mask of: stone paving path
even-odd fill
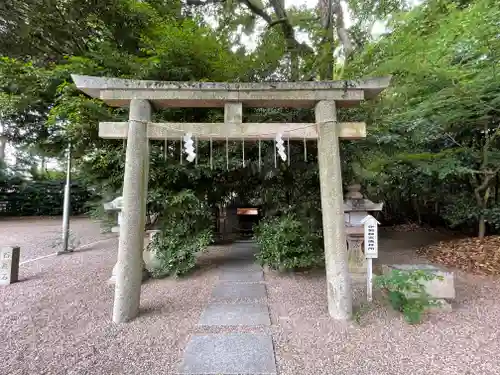
[[[254,375],[272,375],[277,374],[273,344],[271,335],[265,332],[251,333],[247,329],[267,327],[271,325],[267,300],[267,295],[262,268],[254,263],[255,245],[250,242],[240,242],[231,247],[231,257],[226,264],[220,267],[220,273],[218,282],[214,288],[208,305],[202,313],[197,327],[201,331],[208,329],[211,333],[197,333],[193,334],[185,349],[183,360],[179,369],[179,374]]]

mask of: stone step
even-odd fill
[[[267,297],[266,289],[264,284],[258,283],[243,283],[227,282],[223,282],[216,285],[212,293],[211,298],[213,300],[226,300],[253,299],[263,299]]]
[[[250,271],[228,270],[221,273],[219,277],[219,281],[224,282],[245,282],[249,283],[256,282],[264,282],[263,271]]]
[[[188,374],[192,375],[199,374],[210,374],[227,375],[231,374],[266,375],[273,375],[277,374],[275,358],[271,336],[263,334],[241,333],[226,334],[196,335],[192,336],[185,350],[183,360],[179,369],[179,374]]]
[[[271,324],[269,314],[268,306],[264,304],[257,304],[240,303],[236,304],[211,304],[206,307],[202,314],[198,325],[203,326],[270,326]]]

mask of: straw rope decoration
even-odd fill
[[[284,132],[287,136],[287,160],[289,166],[290,164],[290,134],[294,132],[323,124],[332,123],[338,123],[338,121],[333,119],[314,123],[310,123],[304,126],[292,129]],[[216,134],[212,134],[208,135],[204,134],[191,134],[195,136],[196,150],[198,147],[198,137],[209,137],[210,141],[210,168],[213,169],[213,141],[212,137],[220,135]],[[261,169],[262,163],[261,158],[262,160],[261,136],[267,136],[276,135],[276,132],[258,134],[259,161],[258,162],[259,172]],[[229,140],[226,135],[226,169],[229,170]],[[167,129],[172,132],[178,132],[182,134],[186,134],[186,132],[181,130],[172,129],[165,125],[155,123],[155,125]],[[307,140],[304,134],[303,142],[304,152],[304,161],[307,162]],[[274,159],[275,169],[277,166],[277,156],[276,137],[273,141],[274,145]],[[182,147],[183,137],[181,134],[180,139],[180,163],[183,164],[183,149]],[[245,167],[245,139],[243,136],[242,141],[242,145],[243,167]],[[168,139],[165,136],[165,148],[164,157],[167,158]],[[141,123],[149,124],[152,122],[148,121],[130,119],[129,121],[133,121]],[[196,155],[195,163],[198,164],[198,155]],[[126,143],[126,139],[124,139],[124,146]]]

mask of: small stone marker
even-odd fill
[[[437,266],[428,264],[394,264],[390,265],[383,265],[382,269],[384,273],[389,273],[393,270],[397,270],[403,272],[424,271],[439,277],[432,280],[426,281],[422,280],[420,283],[424,286],[426,293],[428,293],[431,298],[440,299],[448,299],[452,300],[456,298],[456,295],[454,281],[454,273],[450,271],[447,271]]]
[[[8,285],[18,281],[19,271],[20,247],[5,246],[0,249],[0,285]]]

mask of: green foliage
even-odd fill
[[[122,194],[124,142],[98,138],[98,121],[126,121],[128,111],[110,107],[79,92],[71,81],[70,73],[143,79],[168,80],[257,82],[313,79],[318,76],[333,78],[393,75],[391,86],[381,98],[356,109],[338,109],[341,121],[368,121],[367,141],[342,142],[343,177],[346,183],[352,179],[362,183],[366,195],[373,200],[384,202],[384,222],[397,222],[411,220],[466,229],[486,221],[491,231],[500,229],[500,184],[498,176],[500,162],[498,61],[500,48],[498,36],[499,2],[494,0],[455,1],[429,0],[410,8],[407,1],[351,0],[346,2],[355,24],[347,31],[356,50],[346,63],[340,57],[343,43],[336,33],[338,24],[327,34],[320,23],[317,10],[304,6],[282,8],[276,0],[255,1],[195,2],[208,4],[200,8],[175,0],[104,0],[97,3],[84,0],[5,0],[0,6],[0,48],[0,120],[2,132],[15,147],[26,151],[27,167],[39,179],[33,160],[60,156],[68,141],[72,142],[78,179],[107,199]],[[230,142],[227,171],[224,144],[215,142],[213,170],[208,166],[209,142],[199,142],[199,166],[179,165],[179,144],[171,143],[163,160],[163,141],[152,141],[148,212],[162,212],[162,198],[189,188],[212,209],[234,195],[246,202],[261,206],[269,216],[295,214],[310,233],[321,233],[321,218],[315,142],[308,142],[308,159],[304,161],[302,141],[291,142],[291,166],[281,163],[275,169],[272,143],[263,144],[263,166],[257,167],[257,145],[245,141],[246,168],[241,167],[242,142]],[[244,109],[246,122],[313,122],[312,110],[267,109]],[[189,108],[155,110],[154,121],[219,122],[224,117],[219,109]],[[387,22],[385,34],[374,40],[370,35],[374,21]],[[244,43],[243,33],[252,34],[256,46],[252,49]],[[299,43],[298,32],[307,34],[310,43]],[[205,21],[208,14],[217,21],[215,29]],[[259,36],[256,32],[263,21],[267,24]]]
[[[186,274],[195,267],[197,255],[204,250],[211,243],[213,238],[211,214],[208,207],[194,195],[193,191],[186,190],[167,196],[164,202],[162,220],[159,226],[160,231],[148,246],[148,250],[154,252],[159,264],[151,272],[153,277],[160,278],[168,276],[180,276]]]
[[[287,214],[282,216],[265,219],[259,223],[255,229],[255,238],[259,248],[259,252],[256,257],[262,265],[266,265],[273,269],[282,270],[314,267],[324,264],[324,253],[322,243],[322,239],[318,234],[310,232],[307,227],[302,221],[298,220],[294,214]]]
[[[362,317],[373,309],[373,304],[367,302],[363,302],[361,305],[354,307],[353,312],[353,317],[354,321],[358,324],[361,324],[362,318]]]
[[[392,270],[390,274],[379,275],[374,278],[374,287],[385,291],[390,304],[397,311],[402,312],[405,319],[408,323],[413,324],[420,323],[422,319],[422,315],[428,307],[439,306],[439,302],[432,298],[428,295],[422,282],[443,278],[430,273],[420,270],[405,272],[407,271]]]
[[[409,11],[394,15],[389,25],[390,29],[387,35],[367,45],[347,70],[349,75],[393,75],[392,85],[380,100],[364,107],[373,125],[363,149],[354,152],[359,170],[371,194],[386,202],[386,213],[419,221],[432,219],[435,223],[466,227],[483,223],[490,210],[498,205],[500,146],[498,134],[500,93],[498,82],[500,47],[498,36],[498,19],[500,15],[500,5],[495,0],[478,0],[465,3],[436,0],[429,0]],[[491,222],[492,227],[498,227],[499,223]]]
[[[0,200],[4,205],[0,214],[3,216],[57,216],[62,215],[63,209],[63,200],[65,180],[44,180],[38,181],[26,180],[18,176],[14,176],[0,182]],[[75,215],[86,213],[86,202],[92,199],[92,194],[82,185],[77,182],[72,182],[71,187],[71,214]]]

